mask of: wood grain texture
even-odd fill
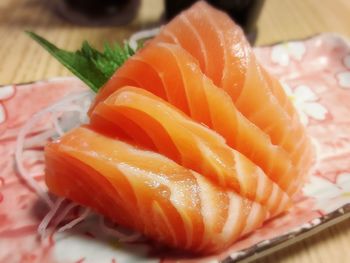
[[[162,0],[144,0],[137,18],[130,25],[121,27],[95,27],[79,26],[68,23],[55,14],[47,3],[53,0],[0,0],[0,84],[17,83],[43,79],[58,76],[72,75],[41,48],[24,34],[24,30],[33,30],[65,49],[74,50],[80,46],[81,42],[85,39],[98,47],[102,46],[104,41],[121,41],[127,37],[133,32],[145,27],[157,25],[162,15],[163,5]],[[322,32],[337,32],[350,38],[350,0],[266,0],[256,24],[258,30],[257,45],[263,45],[293,39],[304,38]],[[271,255],[264,259],[258,263],[277,262],[297,262],[324,263],[350,262],[350,220],[336,226],[332,227],[317,235]]]

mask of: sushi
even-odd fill
[[[46,184],[51,192],[88,207],[122,226],[135,230],[156,241],[177,249],[203,254],[219,252],[233,244],[238,239],[260,227],[265,221],[286,211],[292,204],[293,197],[300,190],[314,160],[313,147],[304,127],[280,83],[259,64],[241,30],[226,14],[215,9],[203,1],[199,1],[163,27],[158,34],[119,67],[108,81],[99,90],[89,110],[89,122],[68,132],[58,139],[48,143],[45,148]]]

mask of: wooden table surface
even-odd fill
[[[83,40],[87,40],[98,47],[102,46],[104,41],[120,41],[126,38],[133,32],[146,27],[158,25],[164,7],[162,0],[143,0],[138,18],[128,26],[118,27],[86,27],[73,25],[65,21],[53,13],[47,4],[50,0],[0,0],[0,84],[18,83],[71,74],[24,34],[23,30],[32,30],[44,36],[61,47],[73,50],[77,49]],[[302,38],[322,32],[337,32],[350,38],[350,0],[266,0],[257,22],[258,34],[256,44],[259,45],[294,39]],[[342,262],[350,262],[350,219],[318,234],[259,261],[260,263],[275,262],[308,262],[312,263],[329,262],[333,263]]]

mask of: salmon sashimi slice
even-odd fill
[[[283,189],[291,193],[295,192],[297,179],[306,170],[298,168],[298,158],[292,159],[284,149],[272,144],[269,137],[239,112],[226,92],[216,86],[202,73],[195,60],[190,54],[180,47],[172,44],[160,43],[151,43],[131,58],[122,66],[99,92],[90,111],[90,115],[96,105],[115,91],[123,87],[118,78],[137,81],[139,87],[149,91],[157,95],[171,103],[187,114],[196,121],[205,125],[214,130],[224,137],[229,146],[240,152],[262,168],[267,175]],[[173,89],[179,89],[183,92],[178,92],[176,97],[170,98],[166,95]],[[182,101],[186,103],[186,107],[182,108],[173,101]],[[141,75],[146,69],[147,75]],[[156,88],[150,84],[154,83]]]
[[[138,149],[127,143],[100,134],[86,127],[79,127],[69,132],[57,141],[48,143],[45,149],[46,171],[46,182],[51,192],[70,199],[89,207],[101,213],[120,225],[134,229],[155,240],[173,247],[201,253],[213,253],[229,246],[237,239],[259,227],[268,216],[268,212],[260,205],[242,197],[231,191],[225,190],[216,186],[202,176],[177,164],[171,160],[154,152]]]
[[[252,57],[247,74],[247,78],[245,83],[245,87],[238,98],[235,103],[237,107],[248,119],[254,123],[269,135],[273,143],[279,145],[287,151],[293,159],[295,164],[307,169],[310,167],[310,163],[305,163],[304,154],[312,147],[311,142],[306,133],[305,127],[301,123],[297,115],[289,116],[278,104],[267,87],[267,82],[263,81],[263,74],[258,65],[255,58]],[[257,105],[262,108],[258,111],[250,111]],[[254,87],[261,87],[257,89]]]
[[[123,122],[118,117],[127,118],[142,129],[152,139],[157,151],[178,163],[201,174],[222,187],[228,188],[249,199],[260,203],[265,206],[273,216],[285,210],[291,204],[288,195],[276,184],[257,166],[243,155],[229,147],[221,136],[206,127],[195,122],[173,106],[156,96],[140,88],[126,87],[112,94],[104,101],[98,104],[91,115],[91,126],[102,132],[104,126],[99,126],[104,119],[109,123],[114,123],[114,127],[109,125],[107,132],[122,129]],[[131,129],[124,132],[137,143],[142,146],[143,139]],[[95,116],[99,117],[95,123]]]
[[[228,15],[212,7],[203,1],[199,1],[190,8],[176,17],[167,25],[163,27],[160,33],[153,41],[173,43],[181,46],[197,59],[202,71],[218,86],[222,88],[229,94],[239,110],[249,119],[270,136],[273,143],[281,146],[296,159],[310,152],[311,144],[290,101],[286,99],[285,91],[274,80],[269,84],[272,78],[266,78],[266,74],[258,63],[242,31],[231,19]],[[310,167],[310,163],[300,158],[301,166],[306,169]],[[188,30],[190,24],[193,37],[188,37],[181,32]],[[216,70],[211,69],[216,66]]]
[[[245,74],[249,56],[249,46],[240,27],[236,26],[231,19],[222,21],[222,15],[214,14],[210,7],[206,2],[199,1],[190,8],[181,13],[161,29],[160,33],[156,37],[154,41],[173,43],[181,46],[196,58],[202,70],[217,86],[221,86],[223,82],[229,82],[228,77],[231,83],[230,88],[231,92],[239,94],[239,90],[244,84]],[[236,70],[225,74],[228,69],[227,65],[233,65]],[[229,41],[231,45],[230,50],[228,50],[226,41]],[[220,19],[221,24],[215,19]]]

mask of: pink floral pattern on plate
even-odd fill
[[[69,231],[56,234],[47,242],[40,242],[36,232],[39,223],[47,209],[33,192],[19,179],[14,168],[14,153],[15,137],[24,121],[40,109],[53,103],[72,91],[81,90],[85,88],[81,82],[73,78],[60,78],[38,83],[4,87],[0,88],[0,189],[0,262],[55,262],[60,263],[79,262],[83,263],[106,262],[195,262],[206,261],[215,262],[223,260],[227,262],[250,258],[256,258],[259,252],[272,251],[275,246],[313,229],[317,230],[320,225],[326,226],[338,219],[342,219],[350,215],[350,106],[350,44],[340,36],[329,34],[324,34],[302,41],[294,41],[272,46],[255,48],[256,53],[260,61],[268,70],[282,81],[287,93],[295,105],[316,146],[318,158],[318,162],[302,192],[295,200],[296,204],[291,210],[276,218],[265,223],[263,227],[237,242],[230,248],[220,254],[202,258],[191,258],[184,255],[169,256],[170,251],[156,251],[148,242],[128,243],[121,243],[101,231],[98,226],[96,216],[90,218]],[[28,151],[27,156],[27,166],[32,168],[42,164],[42,157],[38,151]],[[44,120],[36,129],[45,129],[47,124]]]

